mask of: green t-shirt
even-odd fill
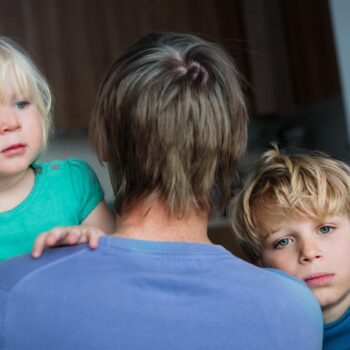
[[[8,211],[0,213],[0,261],[7,259],[14,256],[30,252],[35,238],[39,234],[57,226],[62,226],[79,225],[101,201],[104,195],[96,175],[90,166],[86,163],[80,160],[71,158],[63,161],[57,160],[46,163],[33,164],[32,166],[35,172],[35,182],[31,192],[24,201],[14,208]]]

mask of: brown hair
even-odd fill
[[[102,82],[98,94],[90,131],[93,143],[99,155],[108,165],[113,188],[116,195],[117,211],[122,214],[137,200],[143,200],[155,195],[163,201],[169,214],[184,215],[190,207],[210,213],[224,206],[228,198],[237,162],[245,148],[247,135],[247,113],[237,71],[231,57],[219,46],[188,34],[166,33],[150,33],[140,39],[115,61]]]
[[[278,215],[284,216],[309,217],[316,219],[323,219],[327,216],[337,214],[350,216],[350,168],[344,163],[320,152],[293,152],[288,155],[289,150],[280,151],[276,145],[274,148],[263,154],[262,160],[254,171],[249,174],[241,190],[233,199],[229,207],[229,211],[234,234],[239,244],[243,250],[253,262],[260,263],[263,239],[271,232],[272,228],[269,219]]]

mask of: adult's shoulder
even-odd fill
[[[285,272],[278,269],[270,268],[265,268],[260,271],[268,276],[269,280],[273,286],[281,292],[285,292],[292,295],[296,297],[299,302],[300,297],[306,298],[308,301],[309,299],[312,304],[316,304],[319,309],[319,304],[311,291],[308,287],[304,282]]]
[[[319,304],[311,291],[304,282],[282,271],[275,269],[271,269],[261,268],[234,257],[229,259],[225,269],[230,285],[239,285],[241,289],[251,296],[252,301],[256,307],[262,310],[275,310],[276,313],[285,313],[292,317],[295,315],[305,317],[302,315],[307,314],[316,322],[322,323],[322,314]]]
[[[28,254],[15,257],[0,263],[0,290],[6,293],[11,292],[15,287],[28,280],[30,280],[30,277],[46,271],[52,267],[66,262],[76,257],[89,251],[86,244],[69,247],[63,247],[48,249],[45,251],[42,257],[35,259]]]
[[[272,293],[274,297],[274,309],[277,314],[279,312],[287,314],[291,322],[293,319],[298,320],[305,326],[315,329],[319,329],[319,332],[322,332],[323,319],[321,309],[319,304],[312,292],[304,282],[280,270],[268,268],[270,269],[259,269],[265,282],[262,286],[266,288],[266,293]]]
[[[239,276],[243,283],[260,285],[262,289],[272,289],[280,292],[295,289],[309,296],[313,296],[313,294],[304,282],[280,270],[271,268],[263,268],[259,267],[233,256],[233,257],[226,260],[226,270],[231,277],[235,279]]]

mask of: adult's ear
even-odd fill
[[[104,147],[99,147],[98,154],[98,159],[99,157],[100,161],[105,162],[107,162],[107,155],[105,151]]]
[[[105,142],[102,138],[104,137],[102,135],[98,135],[98,136],[94,138],[91,136],[92,134],[90,133],[90,140],[92,148],[95,152],[96,153],[99,160],[99,161],[103,162],[107,162],[107,154]]]

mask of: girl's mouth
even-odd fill
[[[23,153],[25,150],[25,145],[23,144],[14,144],[2,150],[1,153],[5,154],[6,155],[15,155]]]

